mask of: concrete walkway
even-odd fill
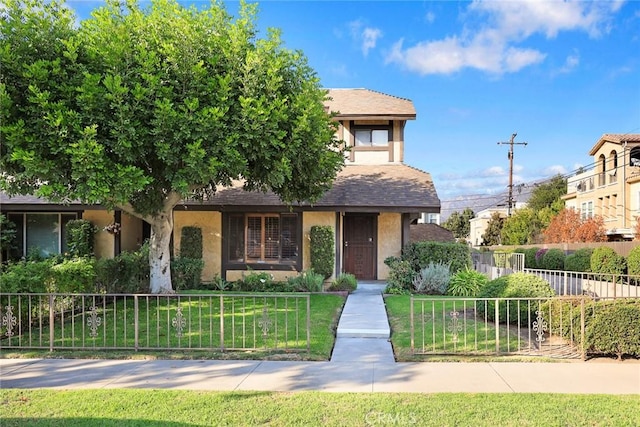
[[[395,363],[391,346],[389,326],[381,293],[384,288],[384,284],[360,284],[357,291],[348,297],[337,329],[337,338],[330,362],[320,362],[188,360],[93,360],[71,359],[0,359],[0,388],[47,388],[68,389],[91,388],[144,388],[155,389],[296,391],[311,390],[338,392],[416,392],[523,393],[640,394],[640,365],[639,361],[607,362],[600,361],[557,363]]]
[[[395,363],[393,352],[390,340],[390,330],[384,302],[382,297],[382,293],[386,285],[382,283],[360,283],[356,291],[348,296],[339,321],[336,333],[336,340],[330,361],[332,362],[373,363]]]

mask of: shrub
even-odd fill
[[[581,343],[581,305],[582,297],[563,297],[559,298],[555,298],[544,302],[539,306],[544,318],[547,322],[549,334],[560,336],[567,340],[571,341],[577,345]]]
[[[636,300],[617,300],[611,303],[599,302],[600,307],[596,310],[596,314],[587,321],[585,331],[585,344],[587,352],[591,352],[617,355],[620,360],[623,355],[640,356],[640,303]]]
[[[549,249],[543,248],[537,250],[535,256],[535,264],[537,269],[543,268],[543,260],[544,256],[548,250]]]
[[[549,270],[561,270],[564,268],[565,256],[564,252],[560,249],[550,249],[543,255],[542,262],[542,268]]]
[[[577,250],[573,253],[569,255],[565,258],[564,269],[568,271],[585,272],[591,272],[590,262],[591,256],[593,252],[593,248],[583,248]]]
[[[204,267],[204,261],[201,259],[190,258],[182,256],[174,258],[171,262],[172,280],[173,287],[176,291],[201,288],[201,281],[202,271]]]
[[[180,258],[202,259],[203,253],[203,241],[201,228],[193,226],[185,226],[181,230]]]
[[[333,274],[334,268],[334,259],[335,255],[334,244],[334,233],[332,227],[328,226],[312,226],[310,232],[310,260],[312,270],[323,276],[323,279],[329,278]]]
[[[524,250],[525,260],[525,268],[534,269],[539,268],[537,267],[536,256],[537,251],[538,253],[539,248],[535,247],[532,247]]]
[[[499,301],[499,322],[522,323],[525,324],[531,320],[535,320],[535,311],[537,308],[537,303],[531,305],[524,299],[534,298],[553,297],[555,293],[548,283],[543,279],[531,274],[525,273],[515,273],[495,279],[489,282],[482,288],[478,294],[478,298],[486,298],[490,299],[499,298],[520,298],[524,301],[517,300],[505,301]],[[481,303],[478,310],[483,317],[486,313],[488,320],[495,321],[495,301],[489,300],[485,304]]]
[[[488,278],[483,274],[468,268],[460,271],[451,276],[446,293],[449,295],[465,297],[472,297],[476,295],[484,285],[488,282]]]
[[[45,261],[24,261],[8,264],[0,275],[0,291],[4,293],[46,293],[45,282],[50,276],[50,271],[53,264],[49,259]]]
[[[49,271],[50,274],[45,283],[47,292],[56,293],[85,293],[95,291],[95,283],[96,275],[93,260],[86,258],[73,258],[75,259],[65,260],[61,263],[52,265]]]
[[[66,235],[68,252],[71,257],[88,257],[94,255],[94,240],[96,228],[90,221],[79,219],[69,221],[66,225],[65,231]]]
[[[441,295],[445,294],[448,286],[451,274],[449,268],[450,268],[449,264],[439,263],[435,264],[432,262],[425,268],[421,269],[419,274],[414,277],[413,282],[413,286],[416,292],[420,293],[437,295]]]
[[[627,262],[628,274],[635,276],[640,276],[640,246],[635,246],[629,253],[627,257]]]
[[[269,274],[265,272],[257,272],[249,271],[249,273],[243,276],[241,280],[235,282],[233,286],[234,290],[246,292],[264,292],[273,288],[273,277]]]
[[[414,242],[404,247],[402,253],[402,259],[409,262],[414,272],[418,272],[430,264],[447,263],[450,265],[450,272],[454,273],[472,265],[471,254],[469,246],[465,244],[459,243],[423,242]]]
[[[125,251],[113,258],[108,258],[98,259],[95,264],[96,278],[96,286],[97,290],[107,293],[144,293],[149,291],[150,282],[149,251],[148,244],[144,244],[138,251],[132,252]]]
[[[603,246],[595,249],[592,254],[590,263],[591,271],[595,273],[619,275],[624,274],[626,267],[626,261],[624,257],[618,254],[610,247]]]
[[[417,273],[412,268],[410,262],[397,257],[387,257],[384,262],[390,268],[387,280],[387,289],[389,290],[393,289],[406,291],[407,293],[413,288],[413,280]]]
[[[323,285],[324,279],[323,275],[316,273],[312,269],[310,270],[304,271],[299,275],[295,277],[289,278],[288,283],[292,291],[293,290],[305,292],[321,292],[323,289]]]
[[[345,291],[352,292],[357,289],[357,281],[356,277],[352,274],[348,273],[342,273],[335,278],[332,283],[328,289],[330,291]]]

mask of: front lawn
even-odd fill
[[[103,301],[97,304],[93,300],[80,305],[88,307],[96,304],[99,313],[99,326],[93,333],[86,323],[91,320],[89,309],[67,312],[66,317],[56,320],[54,331],[55,347],[66,347],[55,351],[3,349],[5,357],[77,357],[124,358],[128,357],[253,359],[328,360],[334,343],[335,329],[346,297],[334,294],[310,294],[309,352],[306,351],[307,319],[306,299],[269,298],[269,293],[224,297],[224,313],[220,312],[220,298],[204,296],[200,292],[181,297],[138,297],[137,312],[132,300],[121,298]],[[29,332],[11,338],[11,345],[16,345],[19,339],[32,345],[47,347],[49,342],[48,324],[40,328],[36,318],[36,327]],[[224,342],[225,352],[215,350]],[[139,351],[133,351],[135,341],[139,343]],[[4,338],[1,345],[8,346],[9,340]],[[220,317],[224,317],[223,327],[220,326]],[[181,326],[179,335],[175,325]],[[178,315],[179,307],[183,322]],[[263,332],[263,326],[269,330]]]
[[[274,392],[207,392],[197,391],[120,389],[76,390],[0,390],[0,410],[2,414],[2,426],[80,426],[89,425],[112,426],[289,426],[367,426],[394,425],[441,426],[640,426],[640,395],[628,395],[498,394],[443,393],[439,394],[403,393],[333,393],[311,392],[282,393]]]

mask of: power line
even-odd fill
[[[514,145],[521,145],[526,146],[528,142],[521,142],[517,143],[513,141],[517,135],[517,133],[513,133],[509,142],[498,142],[497,145],[503,145],[507,144],[510,146],[508,154],[509,164],[509,173],[508,196],[508,216],[511,216],[511,211],[513,204],[513,171]]]

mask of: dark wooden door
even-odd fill
[[[354,274],[357,279],[372,280],[376,279],[377,249],[377,229],[376,216],[372,215],[346,215],[344,218],[343,244],[344,248],[343,255],[343,268],[344,272]]]

